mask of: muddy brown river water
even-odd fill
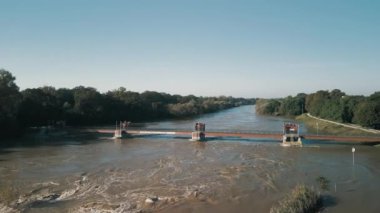
[[[264,140],[245,140],[222,138],[210,140],[205,143],[191,142],[186,139],[169,136],[150,136],[113,140],[107,137],[92,138],[64,135],[60,137],[29,138],[22,142],[33,141],[33,145],[21,145],[0,148],[0,212],[226,212],[269,212],[270,208],[283,197],[296,185],[302,183],[314,187],[321,192],[325,200],[325,212],[380,212],[380,148],[356,145],[355,160],[353,165],[351,144],[318,143],[313,141],[307,141],[304,148],[285,148],[280,146],[278,141]],[[160,123],[165,128],[178,122],[178,126],[190,124],[195,120],[214,122],[223,126],[223,117],[228,116],[242,119],[245,125],[238,122],[230,127],[253,125],[258,119],[269,129],[282,124],[282,118],[260,117],[256,116],[250,105],[185,121],[166,121]],[[320,176],[326,177],[330,182],[329,190],[321,190],[315,179]],[[160,122],[146,124],[157,126]]]

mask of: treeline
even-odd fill
[[[20,91],[18,87],[15,83],[15,77],[8,71],[0,69],[0,123],[1,133],[5,134],[28,127],[36,127],[61,124],[72,125],[86,125],[109,124],[121,119],[135,122],[168,118],[179,118],[207,113],[247,104],[254,104],[254,99],[247,100],[242,98],[224,97],[198,97],[191,95],[187,96],[173,95],[149,91],[141,93],[129,91],[122,87],[118,89],[104,93],[98,92],[95,88],[79,86],[72,89],[48,87],[48,86]]]
[[[330,91],[321,90],[311,94],[305,94],[301,93],[293,97],[291,96],[281,99],[259,99],[256,104],[256,112],[260,114],[291,116],[296,116],[308,112],[313,115],[318,117],[345,123],[353,123],[368,127],[379,129],[380,127],[380,92],[376,92],[368,97],[362,96],[350,96],[337,89]]]
[[[307,95],[302,93],[301,93],[294,97],[290,96],[282,99],[258,99],[256,103],[256,112],[259,114],[271,115],[294,116],[302,114],[305,110],[305,104]]]

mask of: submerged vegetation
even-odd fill
[[[319,193],[318,194],[315,190],[304,185],[297,185],[288,195],[275,206],[270,209],[270,213],[310,213],[317,212],[322,206],[322,199]]]
[[[316,178],[316,180],[318,183],[321,189],[327,191],[330,189],[330,182],[326,177],[320,176]]]
[[[140,93],[129,91],[122,87],[121,88],[103,93],[98,92],[95,88],[89,87],[79,86],[72,89],[62,88],[57,89],[53,87],[46,86],[38,88],[26,89],[20,92],[18,87],[15,83],[15,77],[8,71],[0,68],[0,128],[4,131],[1,131],[0,136],[17,132],[28,127],[37,127],[51,125],[87,125],[108,124],[116,120],[127,120],[135,122],[149,120],[169,118],[178,118],[213,112],[242,105],[255,103],[255,99],[250,99],[227,97],[223,96],[217,97],[204,97],[173,95],[151,91],[147,91]]]
[[[256,104],[256,111],[260,114],[294,116],[300,115],[307,112],[315,116],[326,119],[339,122],[356,124],[367,127],[378,129],[380,129],[380,92],[376,92],[368,97],[362,96],[350,96],[337,89],[330,91],[326,91],[322,90],[315,93],[309,94],[300,93],[294,97],[290,96],[280,99],[259,99]]]

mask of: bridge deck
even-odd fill
[[[376,137],[366,136],[344,136],[322,135],[310,135],[304,134],[306,135],[301,135],[302,138],[310,140],[326,140],[344,142],[369,143],[380,143],[380,136]],[[282,133],[278,133],[272,132],[274,133],[246,132],[236,132],[213,131],[209,132],[206,132],[206,137],[227,137],[250,138],[257,138],[272,139],[282,141]],[[192,131],[166,130],[155,130],[143,129],[139,130],[135,129],[133,130],[128,130],[128,133],[134,135],[155,135],[153,134],[162,135],[179,135],[192,137],[191,136]],[[110,134],[114,134],[114,130],[108,129],[97,129],[96,132],[101,133]]]

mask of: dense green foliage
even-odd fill
[[[311,94],[299,94],[295,97],[289,96],[283,99],[259,99],[257,102],[256,111],[260,114],[295,116],[307,112],[315,116],[335,121],[347,123],[353,123],[368,127],[376,128],[380,128],[380,92],[377,92],[368,97],[360,96],[349,96],[337,89],[330,91],[321,90]]]
[[[0,124],[1,132],[9,132],[12,130],[17,128],[17,116],[18,108],[20,101],[20,95],[18,86],[15,83],[15,77],[9,72],[0,68]]]
[[[256,103],[256,112],[260,114],[275,115],[293,116],[302,114],[305,110],[304,108],[305,106],[305,100],[307,95],[302,93],[300,93],[295,97],[289,96],[283,99],[258,99]]]
[[[282,103],[278,100],[272,99],[258,99],[256,102],[256,112],[260,114],[274,115],[278,115],[281,104]]]
[[[292,191],[291,193],[287,195],[284,199],[280,201],[278,205],[273,207],[270,209],[270,213],[307,213],[318,212],[319,210],[322,206],[322,199],[320,195],[311,188],[309,188],[304,185],[297,185]]]
[[[26,89],[20,92],[15,82],[15,77],[9,72],[5,70],[0,70],[0,129],[6,131],[1,131],[0,136],[27,127],[36,127],[66,123],[68,125],[85,125],[108,124],[112,123],[116,120],[128,120],[133,122],[166,118],[178,118],[212,112],[246,104],[254,104],[254,99],[249,100],[241,98],[223,97],[198,97],[191,95],[187,96],[173,95],[149,91],[141,93],[128,91],[122,87],[118,89],[104,93],[98,92],[95,88],[79,86],[72,89],[48,87],[43,87],[30,89]]]

